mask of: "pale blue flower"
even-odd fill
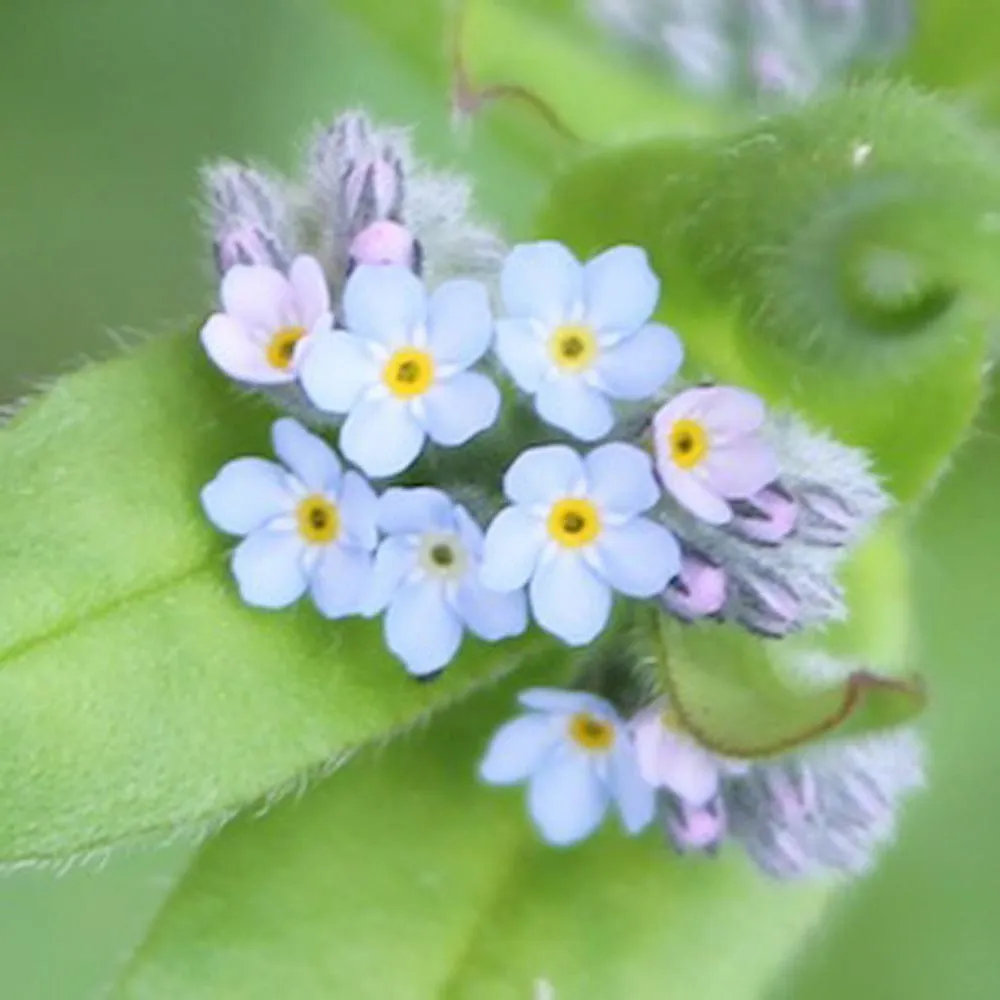
[[[274,609],[290,606],[308,591],[322,615],[332,619],[363,612],[362,596],[371,587],[373,554],[377,542],[376,497],[368,482],[355,471],[344,472],[335,453],[319,438],[288,417],[277,421],[272,428],[273,448],[282,465],[253,456],[230,461],[202,491],[201,500],[208,517],[221,531],[244,538],[233,552],[231,567],[243,600],[253,606]]]
[[[661,593],[680,568],[680,546],[671,531],[642,515],[656,504],[660,494],[649,457],[638,448],[622,443],[609,443],[596,448],[583,458],[567,445],[549,445],[526,450],[509,468],[504,479],[504,491],[512,504],[498,514],[487,530],[481,579],[489,588],[508,593],[528,584],[532,613],[540,625],[570,645],[585,645],[597,636],[609,620],[613,589],[631,597],[648,598]]]
[[[478,577],[483,547],[483,532],[463,507],[452,502],[443,492],[432,488],[394,489],[383,494],[378,503],[378,525],[386,535],[378,549],[369,610],[372,614],[387,608],[385,623],[386,643],[411,674],[423,676],[440,670],[450,662],[458,650],[465,630],[490,642],[521,634],[527,626],[526,598],[522,589],[503,594],[485,589]]]
[[[537,412],[546,422],[588,442],[606,436],[613,426],[614,415],[610,400],[641,400],[654,396],[679,369],[684,352],[677,336],[668,327],[648,322],[658,303],[660,284],[649,265],[645,251],[635,246],[617,246],[582,265],[564,245],[549,241],[515,246],[503,264],[501,290],[508,318],[498,321],[496,352],[520,388],[534,396]]]
[[[480,778],[493,785],[512,785],[527,782],[529,813],[545,841],[563,847],[583,840],[597,829],[613,803],[628,833],[637,834],[653,820],[656,791],[641,777],[628,730],[611,704],[591,694],[550,689],[532,689],[521,693],[519,700],[528,712],[501,727],[495,734],[480,766]]]
[[[313,338],[301,361],[300,382],[310,400],[323,411],[347,415],[338,440],[343,454],[373,478],[399,474],[416,460],[428,437],[440,446],[457,447],[492,425],[499,414],[500,393],[484,374],[467,370],[487,352],[493,337],[492,318],[485,286],[469,279],[444,282],[428,297],[420,280],[406,267],[362,265],[355,270],[346,284],[343,302],[347,331],[328,332]]]

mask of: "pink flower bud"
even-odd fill
[[[219,274],[223,275],[235,265],[263,265],[282,270],[287,264],[277,246],[276,242],[256,226],[245,225],[220,233],[214,245],[216,264]]]
[[[800,532],[803,541],[816,545],[840,546],[847,543],[860,526],[860,519],[838,495],[819,486],[804,488],[800,494],[802,513]]]
[[[343,179],[342,186],[343,209],[345,217],[350,220],[352,228],[359,229],[374,221],[398,217],[402,210],[403,200],[403,175],[400,161],[386,152],[373,156],[369,155],[352,161]]]
[[[787,827],[800,824],[808,820],[817,807],[817,792],[813,775],[807,768],[798,769],[794,775],[788,770],[772,766],[764,771],[764,782],[771,799],[775,822]]]
[[[669,798],[665,816],[665,828],[670,841],[679,853],[714,853],[720,846],[726,834],[728,824],[722,797],[717,795],[710,803],[700,807],[692,807],[679,799]]]
[[[682,557],[680,573],[668,586],[661,598],[667,609],[678,617],[688,621],[711,616],[720,612],[725,604],[727,596],[727,576],[723,569],[698,553],[686,552]]]
[[[740,582],[739,620],[748,628],[763,635],[774,638],[783,638],[797,627],[802,601],[789,585],[774,577],[758,575],[744,578]]]
[[[419,257],[417,245],[410,231],[399,223],[387,220],[380,220],[372,223],[360,231],[352,240],[349,249],[349,257],[352,266],[363,265],[400,265],[419,271]]]
[[[764,545],[778,545],[795,530],[798,520],[798,506],[794,498],[778,483],[773,483],[746,500],[730,501],[734,516],[728,527],[737,535],[749,541]]]

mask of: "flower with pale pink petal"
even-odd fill
[[[638,713],[630,722],[640,773],[644,780],[653,787],[666,789],[692,808],[704,808],[719,794],[722,776],[744,774],[749,767],[746,763],[720,757],[697,742],[685,729],[665,698],[659,700]]]
[[[287,275],[268,265],[235,265],[226,272],[221,285],[222,311],[211,316],[201,330],[201,341],[211,360],[226,374],[242,382],[259,385],[275,385],[291,383],[296,379],[298,364],[307,343],[316,335],[333,328],[328,286],[319,261],[304,254],[293,261]]]
[[[684,507],[701,520],[718,526],[734,518],[730,501],[750,498],[778,477],[777,457],[759,435],[766,416],[763,402],[752,393],[732,387],[698,387],[681,392],[658,411],[652,421],[656,467],[663,486]]]

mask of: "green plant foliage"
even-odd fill
[[[524,119],[539,116],[523,100],[525,90],[550,106],[573,135],[586,142],[602,142],[614,136],[655,132],[702,134],[718,128],[726,119],[722,111],[666,89],[659,73],[637,66],[625,55],[596,47],[586,33],[573,31],[545,17],[548,0],[517,5],[501,0],[464,0],[450,4],[435,0],[412,0],[403,6],[394,0],[339,0],[337,6],[368,24],[377,25],[380,34],[393,44],[401,59],[446,85],[453,83],[455,43],[476,89],[508,84],[521,89],[523,95],[499,102],[518,114],[500,116],[500,133],[522,144]],[[520,118],[520,128],[511,127]]]
[[[891,728],[912,720],[924,708],[924,690],[919,680],[882,677],[868,669],[855,670],[845,680],[806,686],[781,669],[779,649],[729,625],[684,626],[660,614],[660,679],[683,726],[705,745],[721,755],[734,758],[772,757],[828,736],[851,737]]]
[[[436,718],[434,727],[396,740],[384,751],[366,751],[301,802],[286,801],[261,820],[237,819],[206,849],[170,901],[114,993],[114,1000],[261,1000],[279,995],[305,1000],[349,997],[353,1000],[496,1000],[552,996],[577,1000],[660,1000],[665,993],[707,1000],[752,995],[772,978],[788,949],[812,929],[830,891],[829,885],[792,888],[766,883],[736,854],[715,862],[675,858],[656,829],[630,840],[612,822],[593,840],[567,851],[545,847],[528,824],[520,791],[482,787],[475,780],[475,763],[493,728],[513,711],[515,684],[505,683]],[[727,944],[724,961],[707,959],[705,937]],[[530,670],[517,684],[543,680],[545,674]]]
[[[666,287],[665,317],[677,327],[689,348],[688,372],[748,386],[775,404],[790,404],[849,443],[869,448],[896,499],[913,500],[934,481],[963,437],[980,404],[989,318],[999,305],[995,271],[1000,244],[1000,160],[992,140],[949,107],[902,86],[871,84],[832,94],[799,110],[763,120],[737,136],[699,141],[653,139],[582,158],[557,181],[536,228],[539,234],[567,242],[585,255],[617,242],[636,242],[647,248]]]
[[[438,683],[420,685],[386,652],[378,624],[359,621],[334,625],[306,607],[274,616],[242,606],[225,564],[227,541],[215,533],[199,509],[198,492],[224,462],[243,454],[267,454],[269,412],[233,390],[209,365],[193,335],[148,343],[128,355],[59,380],[45,397],[27,407],[0,433],[0,510],[10,529],[0,537],[0,834],[0,863],[54,860],[146,836],[160,841],[177,831],[213,823],[375,739],[381,740],[479,683],[514,666],[538,638],[488,646],[470,641],[453,667]]]

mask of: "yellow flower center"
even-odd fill
[[[296,326],[280,328],[272,337],[266,349],[267,360],[271,367],[283,371],[289,369],[293,363],[295,349],[298,343],[306,336],[308,331],[304,327]]]
[[[699,422],[688,419],[681,419],[674,423],[669,432],[669,444],[671,458],[675,465],[685,469],[693,468],[703,461],[708,451],[708,437],[704,428]]]
[[[587,751],[607,751],[613,746],[616,735],[614,725],[598,717],[585,712],[573,714],[569,722],[569,734],[572,740]]]
[[[594,331],[586,325],[568,324],[556,327],[549,340],[549,352],[556,366],[564,370],[576,373],[587,369],[593,364],[598,352],[598,342]]]
[[[302,538],[309,543],[317,545],[327,544],[335,540],[340,532],[340,516],[336,505],[321,494],[312,494],[300,501],[297,510],[298,529]]]
[[[429,575],[444,579],[457,579],[464,575],[468,565],[466,554],[457,537],[452,533],[426,534],[421,543],[419,557],[420,564]]]
[[[553,505],[548,520],[548,531],[553,540],[566,547],[577,548],[592,543],[601,532],[601,520],[597,508],[588,500],[576,498],[566,498]]]
[[[415,348],[403,348],[395,352],[386,364],[383,373],[383,381],[395,396],[406,399],[424,394],[430,387],[434,379],[435,369],[433,358],[426,352]]]

